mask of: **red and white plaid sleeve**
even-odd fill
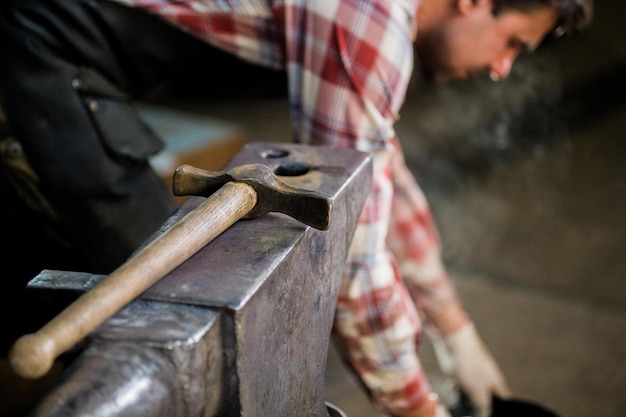
[[[390,223],[394,225],[394,205],[404,209],[422,214],[424,206],[400,194],[400,201],[396,201],[392,168],[398,145],[393,127],[405,95],[413,64],[412,46],[413,16],[410,9],[397,2],[354,1],[320,2],[320,11],[294,7],[285,18],[288,36],[286,49],[293,117],[296,139],[306,143],[348,147],[374,152],[374,172],[372,189],[367,199],[355,234],[338,300],[334,331],[346,357],[358,374],[375,402],[386,412],[399,415],[419,407],[429,401],[431,390],[417,355],[417,346],[421,333],[420,317],[407,289],[397,264],[386,244]],[[412,229],[420,229],[422,224],[417,222]],[[423,262],[422,256],[414,262]],[[436,239],[429,244],[437,245]]]
[[[394,197],[392,209],[393,214],[387,238],[387,243],[399,265],[401,273],[412,297],[425,317],[442,335],[453,332],[468,322],[469,318],[460,305],[456,292],[441,258],[441,249],[438,231],[427,200],[405,163],[401,150],[396,155],[392,163],[392,175],[394,183]]]

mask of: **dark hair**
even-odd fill
[[[493,0],[493,13],[496,15],[507,10],[514,10],[528,12],[545,6],[555,8],[558,13],[557,25],[555,26],[554,33],[558,36],[580,30],[590,23],[593,15],[593,0]]]

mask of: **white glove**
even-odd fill
[[[404,414],[402,414],[402,417],[451,417],[451,415],[447,408],[438,400],[438,396],[432,392],[427,402],[422,406],[420,408]]]
[[[467,394],[477,412],[479,417],[488,417],[491,413],[491,401],[494,394],[502,398],[506,398],[511,394],[503,375],[490,353],[481,340],[473,324],[469,323],[445,338],[445,344],[449,351],[454,367],[454,373],[460,389]]]
[[[450,413],[446,407],[443,404],[439,404],[438,406],[434,417],[451,417]]]

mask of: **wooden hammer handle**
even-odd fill
[[[224,185],[214,194],[142,249],[92,289],[85,293],[37,332],[23,336],[15,342],[10,351],[9,358],[11,365],[18,374],[26,378],[37,378],[46,374],[58,356],[73,346],[88,334],[155,283],[190,257],[254,208],[257,201],[257,193],[250,185],[238,182],[231,182]]]

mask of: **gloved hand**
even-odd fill
[[[437,407],[434,417],[451,417],[451,415],[449,411],[444,405],[440,403]]]
[[[455,332],[445,337],[444,341],[453,362],[455,376],[460,389],[466,393],[476,410],[478,417],[488,417],[491,413],[491,406],[492,394],[505,398],[510,396],[510,391],[502,373],[488,350],[485,346],[471,321]]]
[[[435,415],[435,417],[451,417],[451,415],[449,411],[444,405],[440,403],[437,407]]]
[[[416,409],[404,414],[400,415],[396,415],[395,417],[451,417],[451,416],[448,410],[438,399],[437,394],[432,394],[428,401],[423,404],[420,408]]]

